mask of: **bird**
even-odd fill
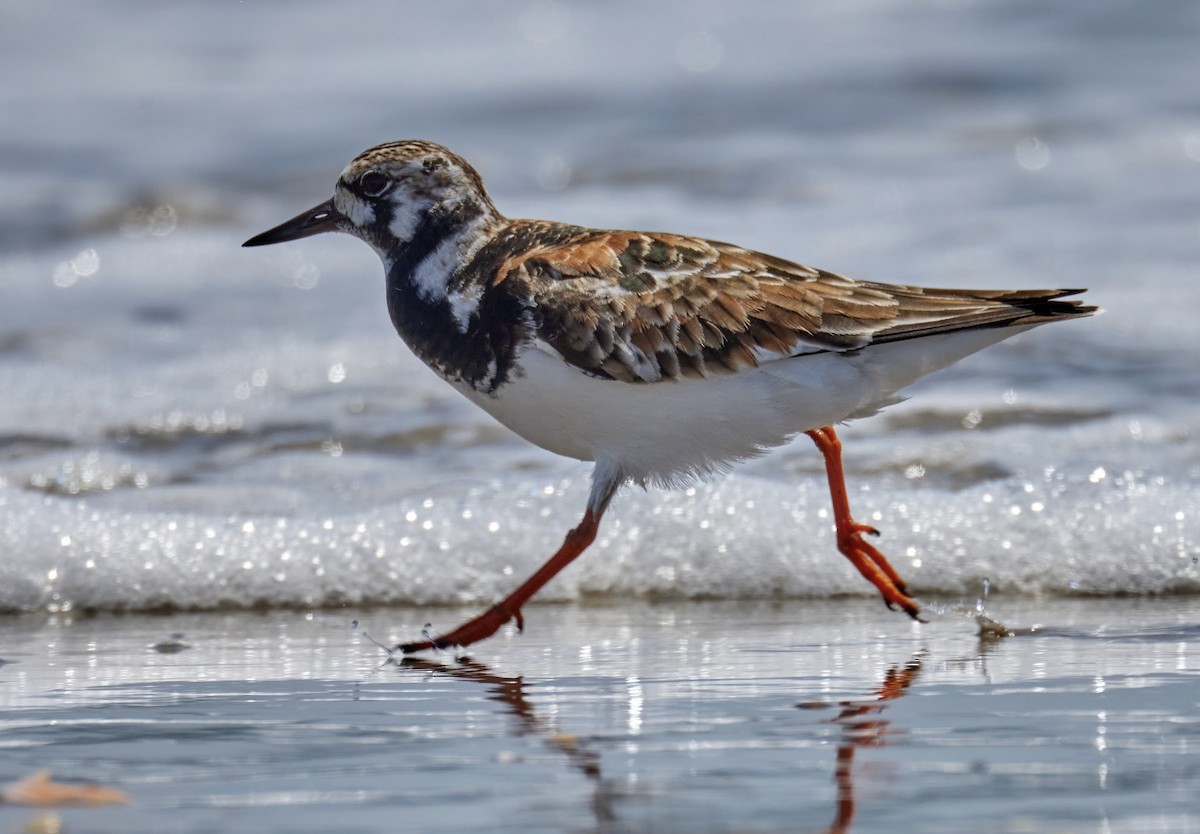
[[[390,321],[413,353],[448,383],[517,435],[553,453],[594,463],[583,517],[547,562],[494,606],[450,631],[394,647],[405,653],[468,646],[493,635],[511,620],[523,632],[523,608],[530,598],[592,543],[611,500],[624,484],[674,488],[718,475],[804,433],[814,442],[824,460],[839,550],[892,607],[920,621],[921,607],[900,575],[871,540],[880,531],[854,519],[850,508],[836,425],[874,414],[902,399],[897,393],[919,378],[1036,325],[1093,315],[1100,309],[1071,298],[1085,289],[940,289],[858,280],[724,242],[679,234],[599,229],[545,220],[509,219],[496,208],[475,168],[447,147],[422,139],[380,143],[356,156],[340,174],[330,199],[244,242],[249,247],[283,243],[327,232],[345,232],[366,242],[383,261]]]

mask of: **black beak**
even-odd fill
[[[334,207],[331,199],[285,222],[246,241],[242,246],[247,247],[260,246],[292,241],[325,232],[338,231],[338,223],[344,218]]]

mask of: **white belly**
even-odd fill
[[[517,359],[522,373],[503,385],[495,396],[460,387],[465,395],[514,432],[542,448],[571,458],[606,462],[634,481],[670,484],[713,473],[783,443],[800,432],[864,416],[894,401],[895,392],[926,374],[1027,328],[993,328],[969,330],[876,346],[849,353],[822,353],[775,361],[735,374],[653,383],[629,383],[588,376],[546,350],[530,346]]]
[[[588,376],[554,356],[535,348],[527,350],[518,360],[524,374],[504,384],[495,397],[465,389],[464,393],[504,425],[531,442],[553,452],[581,460],[608,460],[629,478],[643,482],[670,483],[708,474],[785,442],[796,433],[843,419],[861,405],[861,387],[853,379],[862,376],[833,355],[806,358],[814,373],[843,378],[812,381],[808,388],[757,370],[699,380],[629,383]]]

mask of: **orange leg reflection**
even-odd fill
[[[469,680],[487,687],[490,699],[502,703],[519,722],[518,735],[542,736],[550,747],[563,754],[571,765],[595,784],[591,810],[597,822],[603,828],[617,818],[613,806],[616,797],[601,778],[600,755],[583,740],[572,734],[559,731],[539,718],[526,695],[526,685],[522,676],[510,677],[497,674],[483,664],[467,658],[461,658],[450,664],[414,657],[405,657],[400,663],[402,668],[422,670],[432,673]]]
[[[873,700],[840,702],[841,710],[832,721],[842,727],[842,740],[837,749],[835,772],[837,797],[835,817],[827,830],[830,834],[844,834],[849,831],[856,807],[854,792],[853,763],[856,751],[861,747],[880,747],[886,745],[890,721],[880,717],[886,702],[902,696],[919,674],[921,667],[921,654],[901,668],[896,666],[889,669]],[[821,706],[816,704],[803,703],[800,707]]]

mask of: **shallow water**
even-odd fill
[[[108,617],[80,620],[27,616],[11,621],[0,671],[0,780],[49,766],[61,780],[93,779],[131,793],[131,807],[47,812],[72,831],[207,831],[887,831],[980,832],[1186,832],[1198,830],[1200,641],[1194,600],[1007,602],[988,611],[1020,634],[1004,639],[982,639],[967,615],[936,616],[927,626],[908,625],[865,602],[683,603],[529,607],[527,632],[485,643],[472,659],[441,655],[397,665],[360,634],[366,628],[387,641],[414,633],[423,617],[451,621],[463,615],[458,609]],[[0,831],[16,832],[43,813],[0,805]]]

